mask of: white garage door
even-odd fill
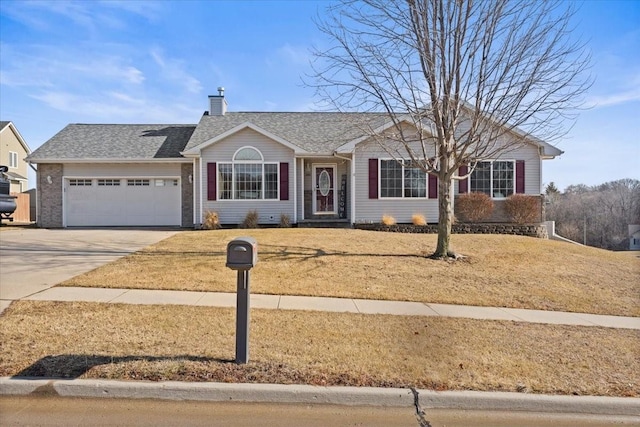
[[[181,199],[180,188],[178,179],[156,178],[76,178],[65,180],[65,212],[66,226],[181,226]]]

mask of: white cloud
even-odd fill
[[[145,79],[144,73],[139,69],[129,64],[129,60],[116,55],[100,54],[88,57],[82,55],[83,48],[68,50],[55,49],[48,46],[31,46],[27,48],[19,49],[3,44],[2,48],[6,55],[3,59],[0,84],[10,86],[19,86],[36,88],[47,87],[65,88],[84,87],[88,85],[125,84],[141,85]]]
[[[119,92],[98,92],[91,94],[79,94],[62,91],[46,91],[38,95],[32,95],[32,98],[39,100],[51,108],[72,114],[76,117],[82,117],[82,121],[89,119],[104,122],[142,123],[195,123],[202,111],[180,103],[168,102],[156,99],[144,98],[138,98]]]
[[[128,15],[138,15],[150,20],[156,19],[162,10],[162,2],[112,0],[99,2],[87,1],[48,0],[46,1],[30,1],[14,2],[3,11],[17,21],[29,27],[41,30],[50,30],[60,28],[59,22],[52,18],[52,14],[68,21],[72,24],[90,31],[98,31],[102,28],[113,29],[121,29],[126,27]]]
[[[608,107],[631,102],[640,101],[640,87],[636,87],[625,91],[606,95],[594,96],[588,98],[585,103],[588,108],[597,108]]]
[[[296,46],[286,43],[277,50],[277,55],[282,59],[291,64],[298,65],[307,66],[309,63],[311,58],[310,53],[308,47]]]
[[[173,59],[169,59],[165,58],[163,52],[158,48],[154,48],[149,52],[155,62],[160,68],[161,74],[166,80],[183,87],[188,93],[199,94],[202,90],[202,86],[199,80],[188,73],[185,69],[185,65],[184,61]]]

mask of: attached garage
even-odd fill
[[[64,200],[65,226],[69,227],[78,226],[181,226],[181,195],[179,178],[153,177],[118,178],[100,178],[88,177],[86,178],[66,178],[64,184]]]

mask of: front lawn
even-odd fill
[[[252,293],[325,296],[507,307],[633,316],[640,316],[640,257],[559,242],[526,237],[497,235],[452,235],[455,250],[467,256],[464,260],[451,263],[425,258],[435,250],[436,235],[388,233],[348,229],[293,229],[185,231],[134,254],[65,282],[63,286],[76,286],[235,292],[236,273],[225,267],[227,242],[239,236],[249,235],[257,239],[259,246],[259,263],[252,271]]]
[[[235,314],[233,309],[179,306],[139,306],[116,304],[16,301],[0,317],[0,376],[17,376],[235,382],[428,388],[438,390],[483,390],[585,395],[640,396],[640,331],[592,327],[543,325],[514,322],[411,316],[396,316],[252,309],[249,364],[234,364]]]

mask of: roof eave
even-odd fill
[[[397,122],[389,121],[384,124],[373,130],[372,134],[365,135],[361,136],[342,145],[336,148],[335,152],[344,153],[352,153],[357,145],[366,140],[370,138],[375,134],[379,134],[394,126],[396,123],[406,123],[415,127],[417,125],[407,118],[408,114],[404,114],[399,116]]]
[[[84,158],[80,159],[74,158],[51,158],[39,159],[37,158],[33,159],[28,157],[24,159],[28,162],[36,164],[41,163],[101,163],[105,164],[110,163],[190,163],[191,160],[183,157],[177,158]]]
[[[224,132],[206,140],[199,144],[181,153],[183,156],[192,157],[199,157],[202,150],[240,131],[248,128],[269,138],[293,150],[295,154],[305,154],[307,151],[283,138],[249,122],[244,122]]]
[[[12,121],[9,121],[7,126],[6,126],[2,129],[0,131],[4,131],[4,129],[10,128],[14,133],[16,136],[18,140],[25,150],[28,155],[32,152],[30,148],[24,139],[21,135],[17,128],[13,123]]]

